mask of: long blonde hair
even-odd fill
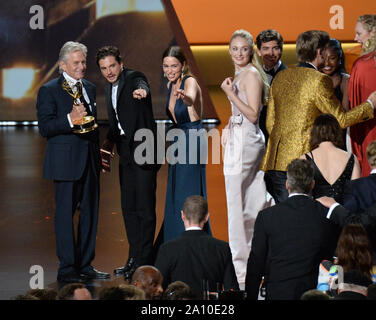
[[[270,88],[266,74],[262,66],[260,59],[256,53],[255,55],[255,46],[254,41],[252,36],[248,31],[243,29],[240,29],[235,31],[232,35],[230,39],[229,45],[231,46],[231,43],[235,38],[240,37],[244,39],[248,42],[250,48],[253,49],[253,53],[250,58],[251,62],[259,72],[262,79],[263,84],[262,97],[262,101],[263,105],[267,105],[267,99],[269,92],[269,88]]]

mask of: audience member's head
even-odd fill
[[[341,148],[344,144],[342,130],[337,120],[333,115],[329,114],[320,114],[315,120],[313,126],[311,130],[310,142],[310,146],[311,150],[319,146],[323,142],[328,141],[333,143],[337,148]]]
[[[182,218],[186,227],[189,225],[203,225],[207,221],[209,216],[208,211],[208,205],[207,200],[203,197],[198,195],[188,196],[183,205],[182,212]]]
[[[366,231],[361,224],[347,224],[343,229],[338,240],[336,252],[338,263],[343,269],[344,273],[351,270],[358,270],[362,272],[371,280],[371,271],[373,263],[369,239]]]
[[[57,291],[53,289],[48,288],[44,289],[32,289],[25,293],[36,297],[41,300],[56,300],[57,298]]]
[[[310,30],[299,34],[296,43],[296,52],[299,63],[309,62],[313,62],[316,58],[320,58],[319,59],[317,67],[321,67],[324,63],[325,59],[324,55],[326,47],[329,42],[330,38],[328,33],[324,31],[316,30]]]
[[[259,55],[262,59],[265,66],[268,70],[275,66],[278,62],[282,56],[283,44],[283,39],[281,35],[277,31],[272,29],[268,29],[263,31],[257,36],[256,41]]]
[[[21,295],[17,295],[11,298],[11,300],[40,300],[40,299],[32,295],[28,294],[19,294]]]
[[[163,300],[191,300],[195,298],[195,297],[190,288],[187,284],[181,281],[175,281],[168,285],[166,289],[163,294]]]
[[[312,289],[307,291],[301,296],[300,300],[328,300],[330,299],[329,295],[322,291],[316,289]]]
[[[376,140],[371,142],[370,142],[368,146],[367,147],[367,159],[369,164],[371,168],[372,169],[376,169]]]
[[[59,291],[58,296],[58,300],[92,300],[92,297],[90,292],[83,283],[71,283],[66,285]]]
[[[160,299],[162,295],[163,291],[162,285],[163,277],[159,270],[153,266],[145,265],[146,266],[141,266],[137,268],[132,277],[131,284],[141,289],[145,292],[146,298],[148,300]]]
[[[296,159],[291,161],[287,168],[287,174],[286,187],[289,192],[289,194],[293,193],[297,193],[308,194],[310,193],[314,185],[314,170],[313,166],[311,162],[304,159]]]
[[[118,286],[112,287],[106,287],[102,289],[101,290],[98,297],[99,300],[145,300],[145,292],[142,290],[132,285],[123,285],[123,284]]]
[[[376,300],[376,283],[372,283],[374,284],[369,285],[367,289],[367,299],[370,300]]]
[[[348,291],[354,292],[367,296],[367,289],[372,283],[368,276],[367,276],[362,272],[359,270],[350,270],[344,273],[343,279],[343,283],[339,283],[338,286],[338,293],[340,294],[341,292]]]

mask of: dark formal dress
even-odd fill
[[[100,160],[98,134],[97,130],[82,134],[73,133],[67,117],[72,110],[73,104],[73,98],[61,88],[65,77],[63,75],[43,85],[39,91],[37,101],[38,126],[41,135],[47,139],[43,173],[44,178],[54,180],[55,188],[55,229],[57,253],[59,261],[58,277],[76,272],[82,273],[92,270],[91,262],[94,258],[98,217]],[[82,84],[87,94],[88,101],[84,103],[91,106],[90,110],[93,116],[96,117],[96,106],[95,102],[96,94],[95,86],[82,78]],[[80,210],[78,227],[77,240],[74,233],[73,219],[76,209]]]
[[[266,294],[266,300],[287,300],[294,299],[298,300],[305,291],[316,288],[320,262],[325,259],[331,259],[334,253],[338,237],[338,226],[326,218],[328,210],[318,202],[305,195],[294,195],[276,205],[261,211],[256,219],[251,251],[248,262],[246,280],[246,291],[249,299],[257,299],[261,278],[265,276]]]
[[[174,129],[179,129],[177,134],[171,143],[170,148],[172,144],[180,146],[173,153],[173,158],[178,160],[175,164],[171,163],[171,158],[167,153],[167,159],[169,163],[168,177],[163,226],[163,242],[177,238],[185,230],[184,225],[181,219],[181,212],[185,199],[192,195],[200,195],[207,198],[206,183],[206,161],[207,149],[206,132],[203,128],[200,120],[191,122],[188,112],[187,106],[183,103],[182,99],[178,99],[175,104],[174,111],[176,122],[167,132],[167,140],[169,140],[169,135],[174,136]],[[169,118],[174,121],[169,109],[169,104],[172,86],[171,83],[168,93],[168,98],[166,106]],[[211,234],[209,222],[205,226],[204,230]],[[185,80],[189,77],[185,77],[181,84],[180,89],[184,89]]]
[[[210,291],[217,291],[217,283],[226,290],[234,289],[238,291],[238,285],[232,260],[231,253],[228,243],[217,239],[200,230],[185,231],[179,238],[163,243],[159,250],[155,265],[161,272],[163,276],[164,289],[172,282],[177,281],[182,281],[189,285],[198,300],[203,298],[203,280],[208,281]]]
[[[343,199],[345,186],[347,182],[351,180],[352,173],[354,165],[354,157],[353,153],[349,158],[347,163],[343,171],[336,181],[331,185],[323,176],[320,170],[316,164],[313,155],[310,151],[310,156],[307,154],[305,154],[307,160],[308,160],[313,164],[314,170],[314,175],[315,185],[313,190],[312,195],[315,199],[324,196],[332,197],[339,203],[343,204]]]
[[[128,69],[124,69],[119,78],[116,99],[116,113],[113,107],[112,98],[112,84],[108,83],[106,87],[106,101],[110,128],[108,132],[107,139],[115,143],[120,157],[119,166],[119,173],[121,192],[121,202],[123,217],[129,244],[129,258],[135,258],[135,265],[152,264],[152,251],[155,232],[156,216],[155,210],[156,200],[156,175],[159,168],[154,159],[151,163],[139,163],[134,154],[142,141],[136,141],[135,136],[140,129],[150,132],[154,138],[147,147],[156,149],[156,141],[157,137],[156,126],[153,114],[151,96],[150,91],[146,98],[139,100],[133,98],[133,91],[141,87],[149,91],[146,77],[141,72]],[[119,124],[124,132],[120,131]],[[156,151],[153,156],[156,157]]]

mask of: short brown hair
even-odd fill
[[[99,60],[103,59],[108,56],[113,56],[115,59],[119,64],[122,62],[122,58],[120,52],[118,48],[114,46],[104,46],[97,51],[96,56],[96,62],[99,67]]]
[[[208,212],[208,205],[207,201],[204,197],[197,195],[193,195],[188,197],[185,201],[182,209],[187,220],[191,222],[192,223],[200,223],[205,220],[205,218]]]
[[[324,49],[329,42],[330,38],[328,33],[324,31],[316,30],[310,30],[300,34],[297,39],[296,44],[296,51],[297,57],[299,62],[311,62],[316,58],[318,49]]]
[[[337,148],[342,148],[344,144],[343,133],[342,135],[342,130],[337,120],[333,115],[329,114],[320,114],[315,120],[313,126],[311,130],[310,143],[311,150],[317,147],[321,142],[328,141],[332,142]]]
[[[367,149],[367,159],[370,166],[371,167],[373,168],[376,167],[376,140],[373,141],[368,144]]]
[[[310,194],[312,187],[312,183],[314,179],[314,169],[312,164],[310,161],[303,159],[295,159],[290,162],[287,168],[287,178],[289,185],[290,189],[290,193],[299,193]]]

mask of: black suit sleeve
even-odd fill
[[[169,255],[165,247],[165,246],[162,245],[158,251],[158,254],[155,262],[155,266],[161,273],[163,277],[163,288],[166,289],[167,287],[171,282],[170,266],[170,262]]]
[[[52,96],[51,89],[43,85],[38,92],[37,103],[37,109],[38,125],[41,136],[49,138],[57,135],[67,133],[71,133],[72,131],[66,114],[60,114],[58,117],[58,107],[56,99]]]
[[[357,198],[352,191],[352,185],[350,180],[345,186],[344,195],[344,204],[343,202],[344,207],[348,209],[350,212],[354,213],[358,212],[360,207],[359,202]]]
[[[264,215],[262,211],[258,215],[255,222],[253,239],[252,242],[252,246],[249,258],[248,257],[247,270],[245,284],[245,290],[247,293],[247,298],[253,300],[257,300],[261,281],[264,274],[265,276],[265,269],[267,256],[268,244],[268,240],[264,224]]]
[[[234,267],[232,260],[232,257],[230,248],[227,244],[226,253],[227,259],[225,267],[223,283],[224,285],[224,289],[227,290],[233,289],[234,290],[239,290],[239,287]]]
[[[359,213],[353,214],[343,206],[339,205],[334,209],[329,219],[342,227],[350,223],[359,223],[366,227],[369,226],[376,226],[376,203],[370,207],[363,212],[364,213]]]

